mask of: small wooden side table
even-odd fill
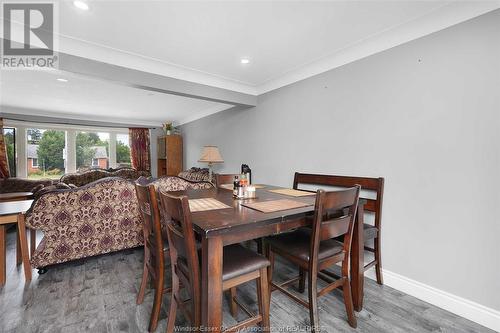
[[[33,199],[33,193],[31,192],[11,192],[7,193],[0,193],[0,202],[4,202],[19,201]]]
[[[31,207],[33,200],[20,200],[22,201],[0,202],[0,286],[4,285],[6,281],[6,224],[17,224],[18,233],[18,237],[20,241],[20,249],[26,281],[31,281],[32,276],[31,273],[31,267],[29,261],[29,257],[28,244],[26,234],[25,218],[24,214]]]

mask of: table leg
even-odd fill
[[[0,225],[0,286],[4,285],[6,281],[6,242],[5,225]]]
[[[24,214],[18,214],[18,230],[20,241],[21,252],[24,270],[25,276],[25,280],[27,281],[31,281],[32,276],[31,275],[31,268],[29,260],[29,255],[28,244],[26,234],[26,228],[24,220]]]
[[[351,288],[354,306],[354,309],[359,312],[363,309],[364,286],[364,204],[359,204],[357,210],[357,214],[354,227],[352,244],[351,249]]]
[[[212,332],[222,332],[222,295],[223,297],[222,280],[223,250],[223,243],[220,237],[213,238],[203,238],[202,243],[202,266],[201,279],[202,277],[201,290],[201,309],[202,313],[201,318],[201,324],[203,328]]]

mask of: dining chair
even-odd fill
[[[219,185],[232,184],[233,184],[235,175],[236,176],[239,176],[236,174],[216,174],[216,186],[219,187],[221,186]]]
[[[170,247],[170,252],[172,272],[172,290],[167,328],[167,332],[174,332],[177,309],[181,310],[194,328],[199,328],[201,324],[201,279],[200,264],[192,222],[188,198],[184,196],[176,196],[160,191],[160,201],[167,220],[167,234]],[[269,331],[269,294],[268,290],[267,269],[269,262],[266,258],[238,244],[223,247],[223,272],[222,277],[223,283],[222,287],[223,291],[229,290],[241,284],[255,280],[257,285],[257,293],[259,314],[255,315],[243,304],[235,298],[235,302],[248,314],[249,318],[225,330],[233,332],[258,324],[265,332]],[[181,299],[180,290],[181,284],[186,289],[189,299]],[[222,295],[213,295],[213,297],[222,297]]]
[[[329,192],[318,190],[316,196],[312,228],[303,228],[293,232],[266,238],[264,244],[264,249],[271,264],[268,275],[271,291],[278,290],[309,309],[310,316],[311,330],[319,332],[319,323],[317,298],[324,295],[337,288],[342,288],[349,325],[355,328],[357,324],[354,313],[349,274],[349,265],[352,237],[360,190],[360,185],[346,190]],[[308,280],[308,302],[290,292],[286,287],[300,280],[301,275],[277,285],[272,280],[275,254],[284,258],[299,266],[301,270],[307,272]],[[341,275],[337,280],[333,280],[327,269],[336,265],[341,262]],[[317,291],[317,281],[318,277],[329,284],[321,290]],[[342,243],[333,238],[344,235],[344,242]]]
[[[144,239],[144,261],[142,278],[136,302],[138,304],[143,304],[146,286],[151,277],[154,290],[154,299],[149,324],[148,331],[152,332],[156,330],[161,309],[163,294],[172,290],[164,287],[165,273],[165,261],[171,260],[170,259],[166,235],[162,230],[159,205],[155,188],[146,178],[142,177],[136,181],[135,186],[139,209],[142,220]]]
[[[373,253],[374,259],[363,267],[365,271],[375,266],[377,284],[383,285],[381,250],[381,227],[382,209],[384,189],[384,178],[381,177],[377,178],[349,176],[310,174],[300,173],[296,172],[294,178],[293,188],[298,189],[299,184],[306,185],[318,185],[329,186],[339,188],[348,188],[360,184],[363,192],[371,197],[362,197],[366,202],[364,209],[365,213],[374,214],[374,224],[364,223],[364,229],[365,251]],[[367,245],[365,241],[373,240],[373,247]],[[303,275],[300,285],[303,286],[305,275]]]

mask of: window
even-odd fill
[[[65,160],[64,156],[65,140],[65,131],[59,130],[36,128],[29,128],[27,131],[27,144],[26,148],[27,156],[27,164],[28,168],[27,172],[28,178],[34,179],[45,178],[59,178],[65,173]]]
[[[92,168],[127,167],[131,166],[129,138],[126,128],[116,129],[81,127],[77,127],[73,125],[51,124],[19,123],[13,120],[7,120],[4,124],[4,135],[10,172],[11,177],[18,177],[34,179],[50,178],[57,179],[66,172],[84,171]],[[20,163],[18,153],[19,151],[23,152],[25,160]],[[73,147],[66,145],[74,141]],[[110,157],[110,151],[114,153]]]
[[[16,142],[15,137],[16,129],[14,128],[10,128],[4,127],[3,132],[4,134],[4,138],[6,146],[8,162],[9,166],[10,176],[12,177],[16,177],[17,156],[16,155]]]
[[[117,167],[131,167],[130,152],[129,139],[129,135],[127,134],[117,134],[116,137],[116,159]]]
[[[96,167],[105,168],[109,168],[109,160],[108,156],[109,152],[109,133],[99,132],[82,132],[77,132],[76,139],[76,165],[77,171],[83,171],[87,169]]]

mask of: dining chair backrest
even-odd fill
[[[238,175],[234,174],[216,174],[216,186],[218,187],[221,185],[229,184],[233,184],[234,180],[234,177]]]
[[[331,186],[341,188],[349,188],[360,184],[362,192],[372,193],[376,194],[376,198],[362,197],[366,202],[364,206],[364,211],[374,213],[374,223],[376,227],[380,229],[381,225],[384,184],[384,178],[380,177],[378,178],[368,177],[346,176],[334,175],[312,174],[300,173],[296,172],[294,178],[293,189],[299,189],[299,184],[308,185]]]
[[[189,206],[189,201],[187,196],[176,196],[164,192],[160,192],[160,200],[167,225],[167,233],[170,249],[170,253],[172,265],[175,265],[175,271],[182,285],[186,287],[189,293],[191,301],[191,308],[188,316],[192,323],[199,323],[201,314],[200,268],[195,235],[192,224],[191,213]]]
[[[140,177],[135,183],[136,194],[138,201],[138,206],[142,220],[144,240],[144,244],[148,251],[153,255],[154,259],[153,263],[156,269],[160,272],[162,272],[164,268],[164,254],[163,249],[164,247],[161,228],[161,222],[160,213],[156,190],[153,184],[145,177]]]
[[[326,192],[323,190],[317,190],[311,238],[311,244],[310,255],[311,261],[317,262],[320,242],[326,240],[341,236],[344,236],[344,253],[349,253],[350,251],[352,236],[359,198],[360,186],[358,185],[348,189],[337,191]]]

